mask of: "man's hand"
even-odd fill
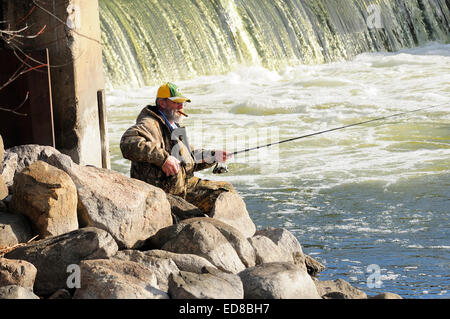
[[[165,162],[162,167],[163,172],[167,175],[165,176],[172,176],[178,174],[178,173],[180,169],[180,161],[176,158],[172,156],[169,156]]]
[[[215,161],[221,163],[227,162],[225,161],[233,155],[228,153],[224,150],[215,150]]]

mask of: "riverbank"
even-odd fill
[[[325,267],[316,260],[303,253],[302,246],[288,230],[281,228],[256,229],[239,196],[216,200],[215,218],[193,216],[192,208],[181,201],[170,200],[162,190],[114,171],[87,166],[80,166],[54,148],[28,144],[6,150],[2,164],[2,180],[4,192],[0,207],[0,278],[0,298],[62,299],[211,299],[368,299],[367,293],[353,287],[341,279],[322,281],[317,276]],[[402,298],[393,293],[368,298]]]

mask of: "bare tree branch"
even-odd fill
[[[4,107],[0,107],[0,110],[10,112],[16,115],[22,116],[26,116],[28,115],[24,113],[20,113],[16,111],[21,108],[25,103],[28,99],[29,98],[29,94],[30,92],[28,91],[24,99],[21,104],[16,107],[13,109],[6,108]]]
[[[16,80],[21,76],[31,71],[44,67],[49,66],[46,64],[42,64],[32,67],[25,69],[24,68],[23,63],[10,78],[4,84],[0,86],[0,90],[4,89],[7,86]],[[19,70],[23,69],[22,70],[22,71]]]
[[[22,45],[24,44],[17,39],[32,39],[36,38],[42,34],[46,28],[45,24],[39,31],[31,35],[24,34],[29,29],[28,25],[16,30],[11,29],[10,25],[5,29],[0,29],[0,41],[4,42],[5,45],[13,50],[14,55],[17,57],[21,64],[9,78],[7,81],[0,85],[0,90],[5,88],[23,75],[34,70],[40,71],[39,69],[48,65],[39,61],[35,60],[30,56],[18,48],[17,44]],[[22,108],[29,99],[30,93],[28,90],[23,100],[20,104],[12,108],[9,106],[0,106],[0,111],[9,112],[21,116],[27,116],[27,114],[18,112],[19,109]],[[34,5],[29,12],[22,18],[17,21],[14,25],[19,25],[31,15],[36,8]],[[17,51],[21,52],[26,57],[22,59],[19,57]],[[35,66],[28,64],[30,60],[38,64]],[[6,21],[2,21],[1,23],[6,23]]]
[[[0,29],[0,42],[4,42],[5,45],[12,50],[17,59],[22,63],[4,84],[0,84],[0,91],[28,72],[35,71],[42,72],[41,68],[46,67],[63,67],[72,63],[77,59],[73,58],[70,62],[60,65],[51,65],[33,58],[31,55],[24,52],[25,43],[20,40],[34,39],[40,36],[47,29],[47,25],[44,25],[39,31],[34,34],[25,34],[30,27],[26,25],[20,29],[12,30],[10,24],[4,29]],[[26,15],[17,21],[14,25],[19,25],[26,21],[37,8],[45,12],[66,27],[73,33],[102,45],[101,41],[82,34],[69,25],[64,21],[49,11],[39,4],[40,0],[32,0],[34,5]],[[29,100],[30,92],[27,92],[23,101],[17,106],[13,108],[4,106],[0,106],[0,111],[10,112],[17,115],[23,116],[27,116],[27,114],[16,112]],[[6,24],[8,21],[0,21],[0,23]],[[56,38],[55,42],[61,40]],[[33,62],[38,65],[33,66]]]
[[[95,42],[101,45],[102,45],[101,41],[100,41],[96,39],[85,35],[77,31],[66,23],[66,22],[61,19],[46,9],[41,6],[34,0],[32,0],[33,4],[37,7],[51,16],[61,23],[63,24],[73,32],[78,35],[85,38]]]

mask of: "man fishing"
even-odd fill
[[[120,146],[123,157],[131,161],[130,176],[161,188],[168,193],[179,196],[196,206],[204,213],[208,214],[214,206],[214,202],[222,192],[236,192],[230,183],[203,179],[194,176],[194,172],[208,168],[217,163],[224,163],[230,155],[226,151],[220,150],[211,151],[200,149],[195,149],[189,145],[185,128],[181,126],[182,118],[188,116],[184,111],[184,103],[192,101],[183,96],[176,85],[169,82],[159,87],[154,107],[149,105],[142,109],[136,120],[136,124],[127,129],[120,140]]]

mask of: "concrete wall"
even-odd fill
[[[34,34],[45,26],[44,32],[34,39],[24,39],[22,49],[37,49],[48,48],[51,67],[51,79],[55,132],[56,149],[70,156],[76,162],[83,165],[89,164],[102,168],[101,135],[99,127],[99,118],[97,92],[104,89],[104,78],[102,64],[102,52],[98,0],[53,0],[43,2],[4,0],[3,5],[4,19],[11,23],[11,28],[18,29],[28,25],[28,34]]]

